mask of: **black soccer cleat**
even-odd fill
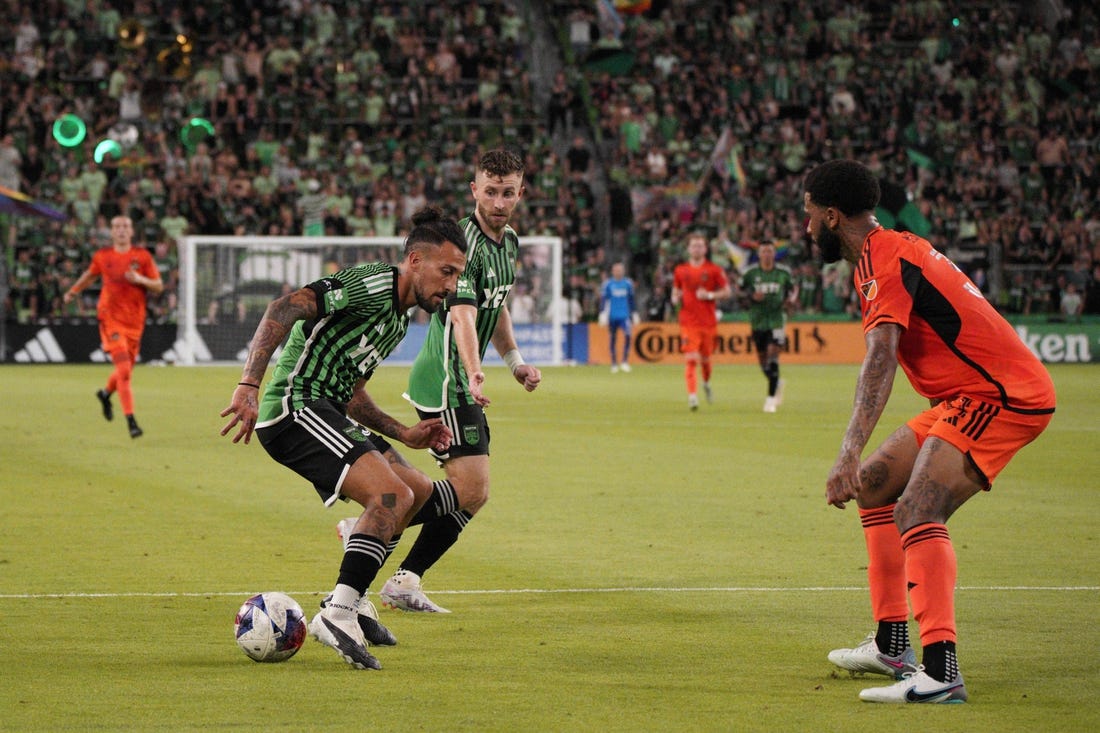
[[[96,397],[100,400],[103,416],[108,421],[113,421],[113,407],[110,399],[110,395],[105,390],[101,389],[96,392]]]
[[[128,426],[130,437],[135,439],[143,435],[143,430],[138,425],[133,416],[127,416]]]

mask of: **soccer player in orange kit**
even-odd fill
[[[111,356],[114,367],[105,388],[97,391],[104,417],[109,421],[113,419],[112,394],[117,391],[128,425],[130,436],[135,439],[143,434],[134,417],[133,400],[131,385],[132,371],[138,357],[146,316],[146,293],[159,294],[164,288],[159,272],[149,251],[132,245],[133,223],[128,216],[116,216],[111,221],[112,246],[100,249],[93,256],[90,266],[63,296],[64,303],[68,303],[99,277],[103,280],[97,307],[102,349]]]
[[[853,279],[860,299],[867,351],[858,378],[853,410],[837,458],[826,481],[826,501],[840,509],[853,498],[857,503],[869,557],[868,573],[872,610],[878,626],[858,647],[833,650],[827,658],[846,671],[882,674],[899,680],[892,685],[861,690],[862,701],[888,703],[961,703],[969,698],[957,662],[954,598],[958,564],[945,522],[962,504],[981,491],[987,491],[1013,455],[1047,428],[1055,408],[1055,392],[1048,371],[966,275],[927,241],[911,233],[885,230],[873,216],[881,191],[870,169],[853,160],[831,160],[812,169],[805,179],[804,208],[809,217],[807,230],[827,263],[845,259],[854,265]],[[917,392],[930,400],[931,406],[901,426],[861,463],[861,455],[887,403],[899,364]],[[907,596],[919,628],[923,657],[920,667],[909,644]]]
[[[679,320],[681,335],[681,352],[685,357],[685,379],[690,410],[696,410],[698,406],[696,366],[701,366],[704,392],[709,403],[713,398],[710,382],[712,367],[710,359],[717,333],[716,301],[729,298],[733,292],[723,269],[707,259],[708,249],[706,237],[702,232],[691,232],[687,238],[688,261],[677,265],[673,274],[672,303],[679,307]]]

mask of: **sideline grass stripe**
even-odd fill
[[[637,587],[558,589],[490,589],[468,590],[432,590],[432,595],[497,595],[660,592],[671,593],[731,593],[746,592],[769,593],[866,592],[866,587],[853,586],[759,587],[748,586],[742,587]],[[85,592],[69,593],[0,594],[0,600],[127,598],[168,598],[248,596],[261,591],[214,591],[210,592],[146,592],[100,593]],[[963,586],[955,589],[961,592],[1002,592],[1007,591],[1030,592],[1089,592],[1100,591],[1100,586]],[[330,591],[324,590],[307,591],[284,591],[291,595],[322,595]]]

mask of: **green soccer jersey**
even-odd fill
[[[459,357],[450,319],[450,308],[456,305],[476,305],[476,330],[479,348],[479,358],[483,359],[509,292],[513,286],[519,242],[516,232],[506,225],[502,243],[494,241],[480,229],[473,214],[460,221],[468,246],[466,267],[458,282],[456,293],[447,300],[431,318],[426,340],[415,360],[409,377],[408,398],[412,404],[422,410],[434,412],[474,403],[469,393],[467,375]]]
[[[744,273],[741,283],[741,288],[750,295],[763,292],[765,298],[761,301],[752,301],[749,308],[751,327],[753,331],[773,330],[783,328],[786,322],[784,303],[794,288],[794,281],[789,269],[780,265],[776,265],[770,270],[766,271],[758,266],[751,268]]]
[[[328,398],[346,403],[352,396],[354,387],[360,379],[368,379],[381,362],[393,351],[406,335],[409,322],[408,312],[401,310],[397,290],[398,269],[386,263],[377,262],[347,268],[308,285],[317,295],[318,317],[310,321],[299,321],[293,327],[264,392],[259,409],[258,427],[274,423],[313,399]]]

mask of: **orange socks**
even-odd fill
[[[133,396],[131,386],[131,380],[133,369],[133,363],[130,359],[128,354],[119,354],[115,352],[111,355],[115,366],[114,371],[108,380],[107,389],[109,393],[117,391],[119,395],[121,407],[124,415],[132,415],[134,411]]]
[[[893,519],[894,503],[884,507],[869,509],[858,509],[868,550],[868,578],[873,616],[876,621],[907,622],[909,609],[907,600],[905,555],[902,550],[902,541]]]
[[[696,394],[697,390],[696,371],[696,363],[694,359],[689,359],[686,361],[685,372],[685,380],[687,388],[687,392],[690,394]]]
[[[905,557],[905,574],[908,580],[909,593],[915,618],[919,624],[921,645],[926,648],[935,643],[947,641],[956,643],[956,632],[954,606],[954,592],[957,575],[957,561],[946,526],[938,523],[925,523],[912,528],[901,536],[901,542]]]

